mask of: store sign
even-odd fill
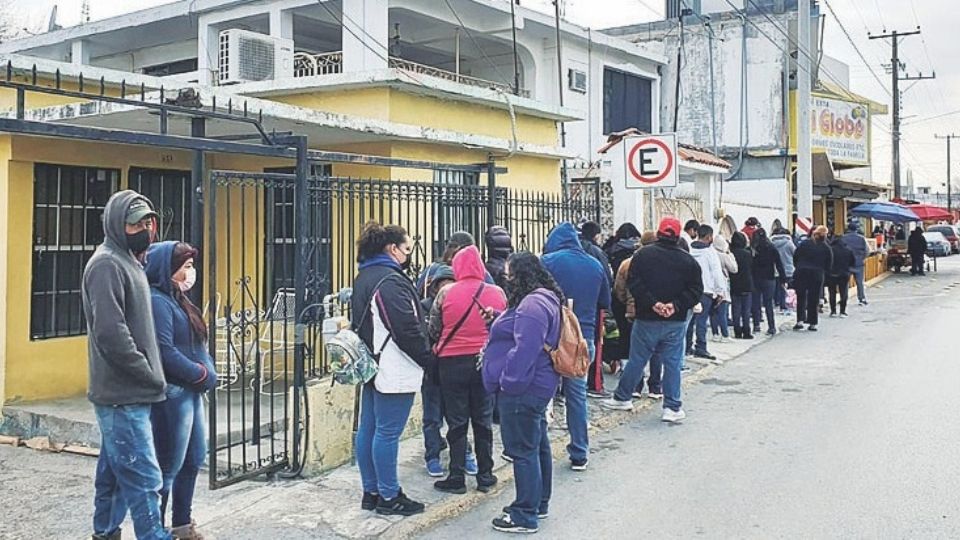
[[[863,166],[870,166],[869,110],[866,104],[845,101],[814,95],[811,99],[811,146],[815,149],[823,149],[833,163]]]

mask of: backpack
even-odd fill
[[[347,385],[365,384],[375,377],[378,371],[379,353],[373,354],[357,333],[365,321],[372,308],[368,305],[357,325],[344,328],[340,330],[324,344],[326,350],[332,376],[331,386],[336,383]],[[388,274],[378,282],[374,289],[371,299],[377,296],[381,285],[392,275]],[[389,332],[387,338],[381,346],[381,351],[390,338]]]
[[[557,345],[554,349],[545,343],[543,347],[550,357],[556,372],[563,377],[574,378],[582,378],[586,376],[589,368],[590,360],[587,343],[583,336],[579,322],[573,310],[563,304],[560,308],[560,325],[559,340]]]

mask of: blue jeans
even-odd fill
[[[858,302],[862,302],[866,301],[865,290],[864,275],[865,269],[863,266],[858,268],[854,268],[851,272],[854,277],[856,282]]]
[[[119,529],[128,510],[138,539],[163,540],[171,539],[171,535],[164,529],[161,521],[159,492],[162,486],[162,474],[156,458],[150,419],[151,408],[149,404],[115,406],[95,405],[95,412],[102,436],[100,454],[96,470],[93,526],[95,535],[109,536]]]
[[[701,300],[702,311],[695,316],[696,334],[696,338],[695,353],[707,353],[707,327],[713,307],[714,299],[711,295],[703,294]]]
[[[567,428],[570,434],[570,442],[566,447],[571,460],[582,461],[587,459],[589,451],[588,422],[586,387],[587,383],[585,378],[563,378],[561,388],[565,400]],[[590,359],[595,356],[596,349],[595,343],[591,340],[586,340]]]
[[[755,286],[753,294],[753,324],[755,329],[759,328],[759,324],[761,313],[761,307],[765,311],[768,330],[772,332],[776,332],[776,327],[774,309],[774,294],[777,287],[777,279],[755,279]]]
[[[715,335],[721,335],[724,337],[729,337],[729,319],[731,302],[724,300],[711,312],[710,321],[712,332]]]
[[[505,454],[513,459],[514,476],[516,497],[509,509],[511,520],[518,525],[526,527],[538,527],[538,513],[547,513],[552,489],[552,457],[545,412],[549,400],[529,394],[514,396],[500,393],[498,397],[498,405],[500,409],[501,435]]]
[[[362,386],[360,416],[355,445],[356,458],[360,471],[363,490],[368,493],[378,493],[382,498],[393,499],[398,495],[400,488],[397,469],[399,440],[407,422],[414,401],[415,393],[386,394],[377,392],[372,381]]]
[[[664,394],[664,407],[675,411],[681,409],[681,363],[684,351],[684,334],[687,322],[681,321],[658,321],[636,320],[631,335],[631,358],[622,374],[614,396],[617,401],[630,401],[634,390],[643,376],[645,366],[653,357],[657,357],[663,365],[662,389]]]
[[[735,329],[740,328],[745,333],[749,333],[751,329],[752,295],[751,293],[733,295],[732,301],[733,325]]]
[[[151,418],[156,454],[163,478],[160,513],[162,523],[165,518],[169,495],[173,491],[171,527],[190,525],[194,491],[199,471],[205,460],[207,449],[207,423],[201,394],[169,383],[166,392],[167,399],[152,406]]]
[[[423,430],[425,452],[424,457],[426,463],[439,458],[443,447],[443,439],[440,432],[443,422],[443,404],[440,386],[433,381],[425,380],[422,385],[421,391],[423,411]]]

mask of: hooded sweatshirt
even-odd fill
[[[511,238],[508,230],[501,226],[493,226],[485,233],[484,240],[487,250],[487,259],[485,265],[487,273],[491,276],[498,287],[504,287],[503,277],[505,264],[508,258],[514,251]]]
[[[865,261],[869,254],[869,248],[865,237],[859,233],[857,229],[850,229],[841,237],[841,241],[852,253],[854,260],[851,270],[859,271],[863,269],[865,265]]]
[[[710,244],[697,240],[691,246],[690,254],[700,266],[701,270],[701,276],[703,287],[703,294],[712,296],[723,295],[728,287],[724,276],[720,259],[716,249]]]
[[[488,328],[479,308],[491,307],[496,312],[502,312],[506,307],[507,303],[505,294],[498,286],[486,284],[484,280],[485,270],[478,249],[474,246],[469,246],[456,254],[451,262],[456,282],[444,287],[440,290],[432,306],[428,328],[431,342],[435,344],[433,351],[440,358],[475,355],[481,351],[488,337]],[[456,327],[462,319],[463,323]]]
[[[126,212],[132,202],[139,200],[149,201],[134,191],[126,190],[114,194],[106,204],[103,219],[105,239],[85,266],[82,281],[82,301],[87,324],[88,340],[89,400],[98,405],[122,405],[155,403],[165,400],[165,381],[160,353],[157,343],[148,281],[140,263],[129,250],[126,237]]]
[[[737,261],[733,254],[730,251],[728,243],[724,236],[717,234],[714,239],[713,246],[716,250],[719,256],[724,277],[724,283],[725,287],[722,293],[723,297],[728,300],[731,298],[730,289],[730,279],[731,275],[735,275],[739,269]]]
[[[188,388],[198,392],[209,390],[215,387],[217,377],[214,366],[206,349],[206,344],[195,336],[187,314],[173,296],[171,259],[177,242],[173,241],[152,244],[147,252],[146,273],[151,289],[152,307],[158,344],[162,360],[165,377],[168,383]]]
[[[770,240],[778,252],[786,274],[784,277],[788,279],[792,278],[795,270],[793,260],[793,256],[796,250],[796,246],[790,234],[775,234],[770,236]]]
[[[549,235],[544,250],[542,262],[557,282],[566,298],[573,300],[573,309],[579,321],[584,338],[589,342],[594,342],[598,317],[598,309],[609,309],[611,301],[611,286],[607,273],[598,261],[583,249],[577,232],[572,224],[565,222],[557,226]]]

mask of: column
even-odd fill
[[[343,2],[343,28],[342,32],[343,72],[355,72],[375,70],[388,68],[387,51],[389,35],[388,18],[388,0],[352,0]]]
[[[76,40],[71,43],[71,63],[79,65],[89,65],[90,61],[90,52],[89,43],[85,40]]]
[[[702,223],[713,224],[716,219],[717,200],[716,185],[716,175],[711,173],[697,173],[694,180],[696,194],[700,197],[703,205],[703,210]]]

